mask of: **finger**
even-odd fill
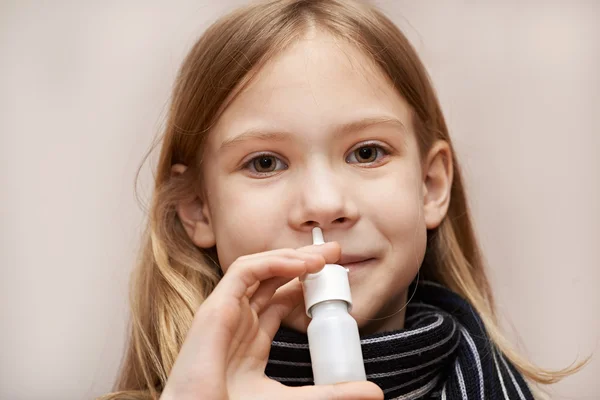
[[[245,297],[251,298],[259,287],[261,283],[260,282],[256,282],[255,284],[248,288],[245,295],[247,296]]]
[[[294,309],[302,304],[303,296],[302,287],[298,279],[295,279],[282,288],[281,293],[278,290],[259,317],[259,324],[268,336],[271,342],[280,326],[282,320],[288,316]]]
[[[246,260],[258,260],[266,255],[289,257],[289,258],[307,260],[307,257],[315,262],[319,264],[323,264],[326,262],[324,257],[316,251],[305,251],[307,250],[302,251],[291,249],[280,249],[269,252],[254,254],[246,257]],[[246,296],[249,298],[253,296],[257,289],[259,288],[260,282],[257,282],[249,288],[246,292]],[[335,245],[331,245],[324,248],[324,251],[334,254],[332,252]],[[305,246],[309,248],[313,246]],[[321,258],[324,260],[321,263]],[[244,259],[243,257],[240,259]]]
[[[303,289],[300,279],[295,279],[280,287],[273,296],[271,301],[274,303],[280,302],[280,299],[291,297],[291,301],[296,301],[295,307],[288,314],[283,316],[282,323],[286,320],[293,320],[297,327],[307,327],[310,322],[310,319],[306,313],[304,293],[300,296],[297,296],[297,291],[303,292]]]
[[[329,400],[384,400],[384,393],[377,385],[372,382],[366,381],[361,382],[350,382],[331,385],[325,385],[305,386],[293,388],[289,388],[290,395],[285,397],[287,399],[298,400],[302,399]]]
[[[242,256],[237,259],[243,261],[250,260],[272,255],[277,256],[282,256],[292,258],[303,258],[306,251],[299,252],[299,250],[308,248],[313,247],[320,247],[329,248],[334,247],[338,244],[334,242],[329,242],[322,245],[311,245],[302,247],[299,249],[289,248],[284,248],[276,249],[258,253],[254,253]],[[311,253],[315,254],[319,252],[313,250]]]
[[[289,282],[279,289],[274,297],[270,297],[264,309],[258,317],[259,329],[265,337],[263,339],[264,345],[256,346],[252,346],[247,349],[247,356],[251,359],[256,361],[261,359],[261,363],[252,365],[262,374],[266,366],[272,341],[281,323],[282,319],[286,317],[295,309],[302,304],[302,286],[297,278]],[[280,291],[285,292],[280,296]]]
[[[314,254],[318,254],[322,255],[325,259],[325,263],[335,263],[340,259],[341,255],[341,246],[336,242],[328,242],[321,245],[312,245],[303,247],[298,249],[298,251],[303,252]]]
[[[296,249],[286,248],[273,250],[265,252],[246,255],[239,258],[238,260],[243,261],[258,259],[263,257],[272,255],[277,256],[283,256],[291,258],[303,258],[304,254],[309,253],[307,254],[322,255],[325,259],[326,263],[333,263],[339,260],[341,253],[341,248],[338,242],[328,242],[321,245],[309,245]]]
[[[271,299],[277,290],[277,289],[294,278],[284,277],[275,277],[259,283],[261,284],[254,293],[250,299],[250,307],[255,310],[256,313],[259,314],[265,306]]]
[[[298,258],[291,258],[282,256],[270,255],[265,255],[259,258],[247,258],[243,260],[238,260],[231,265],[219,284],[214,291],[215,297],[226,298],[232,296],[237,299],[241,299],[254,284],[275,277],[283,277],[294,278],[307,273],[313,273],[318,271],[324,267],[324,258],[313,254],[297,251]]]

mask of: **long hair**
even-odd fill
[[[272,0],[251,4],[226,15],[210,26],[191,49],[180,68],[173,91],[155,178],[154,191],[139,259],[131,280],[131,323],[126,352],[113,393],[101,399],[158,399],[192,322],[196,310],[219,282],[221,274],[214,249],[200,249],[191,242],[176,214],[176,206],[180,201],[194,197],[203,189],[200,177],[201,157],[204,141],[225,107],[263,65],[298,39],[311,27],[317,27],[360,48],[388,76],[398,92],[410,105],[421,156],[425,155],[436,140],[444,140],[453,148],[447,126],[429,76],[414,49],[400,30],[386,17],[374,7],[355,0]],[[492,341],[530,382],[544,384],[553,383],[577,370],[580,366],[552,372],[538,368],[516,352],[501,333],[494,310],[494,300],[472,224],[459,163],[452,150],[454,170],[449,211],[439,227],[428,232],[426,256],[421,271],[422,276],[436,280],[468,300],[480,315]],[[176,162],[189,166],[183,175],[171,177],[171,168]]]

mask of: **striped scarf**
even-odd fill
[[[479,400],[510,399],[528,400],[534,398],[522,376],[490,340],[479,317],[472,306],[458,295],[433,282],[421,282],[406,309],[405,328],[397,331],[381,333],[360,337],[367,379],[375,383],[384,391],[385,399],[475,399]],[[313,381],[307,335],[281,327],[275,336],[266,369],[266,375],[288,386],[311,385]]]

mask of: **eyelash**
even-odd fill
[[[346,162],[349,163],[348,158],[352,155],[358,150],[362,148],[375,148],[378,154],[382,154],[378,159],[371,162],[363,163],[357,163],[360,164],[371,166],[379,164],[381,162],[381,158],[388,156],[393,152],[389,148],[379,143],[375,142],[363,142],[350,151],[346,157]]]
[[[243,164],[241,169],[249,171],[256,176],[261,177],[267,177],[273,175],[279,171],[287,169],[288,165],[278,156],[272,153],[264,152],[256,155],[244,163]],[[379,143],[371,142],[364,142],[352,149],[345,158],[346,163],[352,163],[347,159],[361,148],[375,148],[379,156],[378,159],[371,162],[363,163],[356,162],[356,164],[363,164],[371,166],[381,163],[381,158],[389,155],[393,152],[388,148]],[[276,167],[275,171],[263,172],[256,171],[253,164],[259,159],[264,157],[273,157],[276,163]],[[277,167],[283,164],[283,168],[279,168]]]
[[[272,175],[280,170],[283,170],[288,168],[287,164],[281,160],[281,158],[276,155],[272,153],[264,152],[266,153],[260,153],[256,155],[242,165],[242,169],[249,171],[256,176],[263,177],[267,177]],[[263,172],[256,171],[256,170],[252,171],[254,168],[254,162],[259,159],[264,157],[273,157],[276,161],[276,168],[278,164],[283,164],[284,168],[277,169],[275,171]]]

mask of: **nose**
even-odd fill
[[[321,168],[305,175],[299,185],[296,186],[297,190],[293,207],[290,211],[290,223],[294,229],[305,231],[311,231],[313,227],[318,226],[325,230],[338,229],[346,229],[354,225],[359,217],[358,208],[354,199],[354,191],[350,192],[352,184],[343,177],[336,175],[334,171],[325,168]]]

